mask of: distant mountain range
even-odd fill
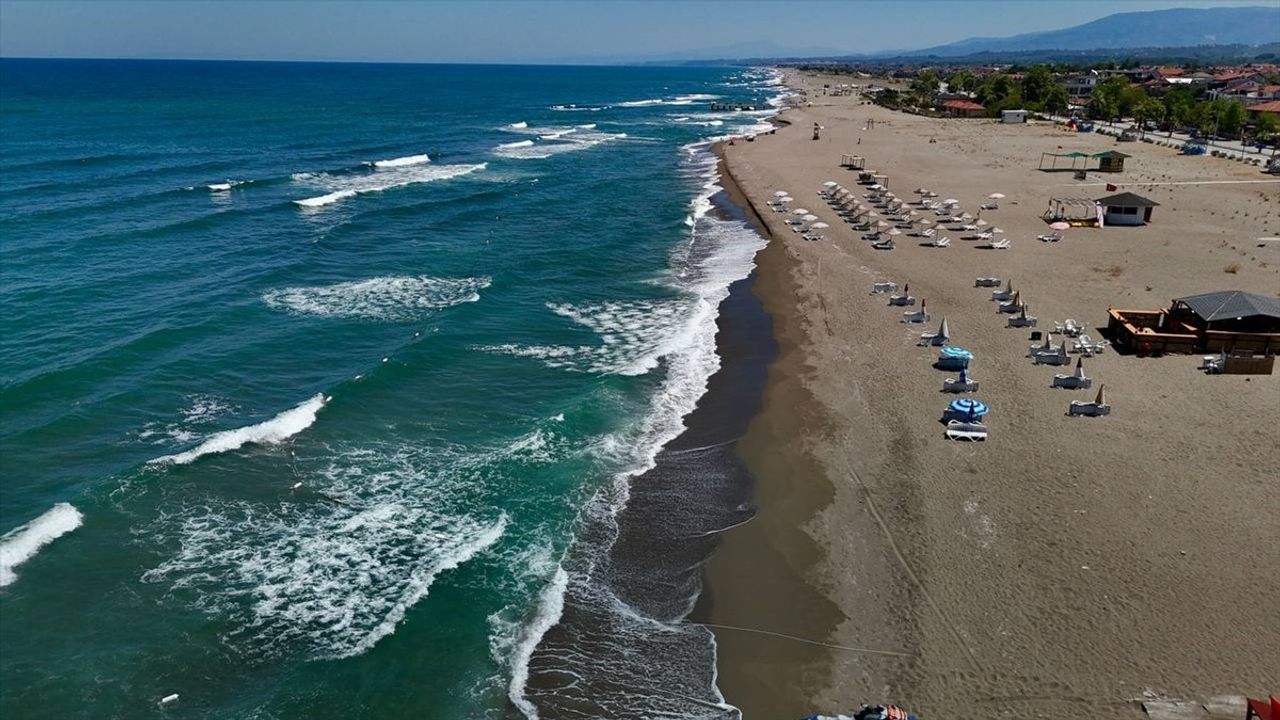
[[[1267,6],[1221,7],[1202,9],[1174,9],[1119,13],[1068,28],[1030,33],[1001,38],[977,37],[919,50],[900,50],[863,54],[771,47],[767,50],[760,44],[744,43],[735,47],[680,54],[680,59],[698,64],[817,60],[860,62],[890,61],[917,62],[927,58],[953,62],[962,58],[991,62],[1006,58],[1024,61],[1041,55],[1066,61],[1104,56],[1122,51],[1134,51],[1146,58],[1174,57],[1210,57],[1239,58],[1252,56],[1251,48],[1259,48],[1258,53],[1274,52],[1276,43],[1280,41],[1280,4]],[[668,63],[677,58],[651,58],[650,62]],[[1060,3],[1053,7],[1070,10],[1070,3]],[[1178,52],[1162,54],[1160,49],[1172,49]]]
[[[901,57],[922,56],[952,57],[990,52],[997,53],[1049,50],[1088,50],[1151,47],[1188,47],[1204,45],[1261,45],[1280,41],[1280,5],[1267,7],[1228,7],[1201,9],[1174,9],[1114,14],[1091,22],[1063,29],[1030,33],[1003,38],[974,38],[916,51],[892,53]],[[1069,10],[1069,3],[1056,6]]]

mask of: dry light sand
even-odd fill
[[[850,79],[790,75],[788,85],[807,90],[808,102],[783,114],[789,128],[725,148],[725,164],[773,238],[760,258],[756,289],[774,319],[781,355],[771,368],[763,411],[740,446],[758,480],[759,517],[728,533],[708,572],[712,623],[788,634],[837,648],[740,630],[718,629],[721,688],[749,720],[851,710],[868,701],[894,701],[928,718],[1140,718],[1133,700],[1149,690],[1175,697],[1280,691],[1280,376],[1204,376],[1194,356],[1140,358],[1111,351],[1084,363],[1088,375],[1105,384],[1113,415],[1101,418],[1065,417],[1070,399],[1092,400],[1093,392],[1050,389],[1051,375],[1070,370],[1030,364],[1027,329],[1009,329],[976,276],[1011,277],[1044,327],[1069,317],[1104,327],[1108,307],[1163,307],[1172,298],[1220,289],[1280,293],[1280,242],[1259,249],[1256,238],[1280,235],[1280,184],[1219,182],[1268,180],[1258,168],[1137,142],[1118,146],[1134,156],[1120,175],[1038,173],[1041,151],[1114,149],[1115,139],[1037,124],[1006,126],[983,120],[939,120],[891,112],[850,97],[822,97],[821,85]],[[854,174],[837,166],[842,152],[862,154],[902,198],[923,185],[975,212],[991,191],[1007,194],[999,210],[982,214],[1013,240],[1009,251],[980,250],[953,231],[951,248],[929,249],[904,234],[893,252],[874,251],[816,195],[824,180],[835,180],[861,192]],[[982,445],[945,441],[939,418],[950,396],[939,392],[946,374],[930,367],[938,352],[915,343],[945,315],[956,345],[972,350],[993,437]],[[1071,229],[1059,244],[1037,242],[1050,195],[1102,197],[1107,181],[1161,202],[1147,228]],[[780,188],[831,225],[824,242],[805,242],[764,205]],[[908,282],[935,317],[927,326],[902,324],[902,311],[869,292],[874,280]],[[824,126],[820,142],[809,139],[814,121]]]

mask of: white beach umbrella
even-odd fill
[[[919,223],[923,226],[927,226],[933,224],[933,221],[926,219],[922,219]]]
[[[995,227],[991,229],[993,233],[1004,233],[1004,232],[1000,227]]]
[[[975,224],[980,227],[981,227],[985,226],[989,224],[987,221],[979,219],[980,220],[977,220]]]
[[[988,194],[988,198],[993,199],[1002,199],[1006,197],[1003,193],[996,192],[989,195]]]
[[[814,222],[811,226],[811,228],[816,229],[821,229],[830,228],[829,224],[822,222]]]
[[[893,235],[901,235],[902,231],[896,228],[892,228],[886,232],[888,233],[886,234]]]
[[[802,219],[806,222],[813,222],[818,220],[818,216],[811,214],[806,214]]]
[[[793,214],[798,215],[806,215],[810,214],[810,210],[803,208],[799,208],[792,210]]]
[[[960,204],[958,200],[953,198],[949,198],[942,201],[944,205],[955,205]]]
[[[889,223],[883,220],[878,220],[876,223],[877,227],[884,228],[889,226]]]
[[[826,187],[834,187],[838,185],[837,181],[829,180],[822,183]]]
[[[789,196],[782,196],[780,199],[781,202],[786,203],[793,202],[794,198],[788,195]]]
[[[870,190],[883,190],[884,188],[885,187],[879,184],[874,184],[870,186],[869,187]]]
[[[960,215],[960,218],[964,220],[968,220],[973,219],[973,215],[971,213],[965,212]]]
[[[774,192],[774,195],[778,197],[786,196],[789,194],[788,191],[780,190]]]
[[[928,192],[925,188],[919,187],[921,188],[916,188],[913,192],[914,194],[923,195]]]

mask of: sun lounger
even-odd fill
[[[1067,414],[1073,416],[1077,415],[1094,416],[1109,415],[1111,410],[1111,406],[1106,404],[1088,403],[1077,401],[1071,401]]]
[[[914,306],[916,303],[916,298],[906,293],[900,294],[891,295],[888,302],[889,306]]]
[[[945,434],[946,439],[961,441],[984,441],[988,439],[989,433],[988,428],[981,422],[967,422],[956,420],[952,420],[947,423]]]
[[[1038,322],[1037,318],[1033,316],[1028,316],[1023,312],[1019,315],[1008,319],[1006,327],[1015,328],[1036,327]]]
[[[943,383],[943,391],[951,393],[975,392],[979,389],[979,385],[978,381],[969,379],[962,380],[958,379],[946,379]]]
[[[1007,249],[1012,245],[1009,239],[1003,239],[985,245],[986,248],[1000,250]]]
[[[895,244],[891,237],[882,241],[873,243],[873,249],[882,250],[891,250],[895,249]]]
[[[931,242],[923,244],[928,247],[941,248],[950,247],[950,237],[942,237],[940,238],[936,238]]]
[[[987,203],[980,206],[982,210],[995,210],[999,208],[998,202],[992,201],[994,202]]]
[[[1055,232],[1056,233],[1042,234],[1037,236],[1037,239],[1044,242],[1057,242],[1062,240],[1062,234]]]
[[[929,318],[926,308],[922,305],[921,309],[916,311],[908,311],[903,313],[903,323],[913,324],[928,322]]]
[[[1000,278],[996,277],[980,277],[975,279],[975,287],[998,287],[1002,282]]]
[[[1086,389],[1092,387],[1092,379],[1084,376],[1055,374],[1051,383],[1051,387],[1055,388],[1078,389]]]
[[[896,291],[898,286],[895,282],[889,281],[885,281],[883,282],[877,282],[873,283],[872,294],[890,293]]]

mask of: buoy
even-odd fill
[[[173,693],[161,699],[160,702],[161,705],[166,705],[176,701],[179,699],[179,694]]]
[[[383,364],[384,363],[388,362],[389,358],[388,357],[384,357],[382,360]]]

